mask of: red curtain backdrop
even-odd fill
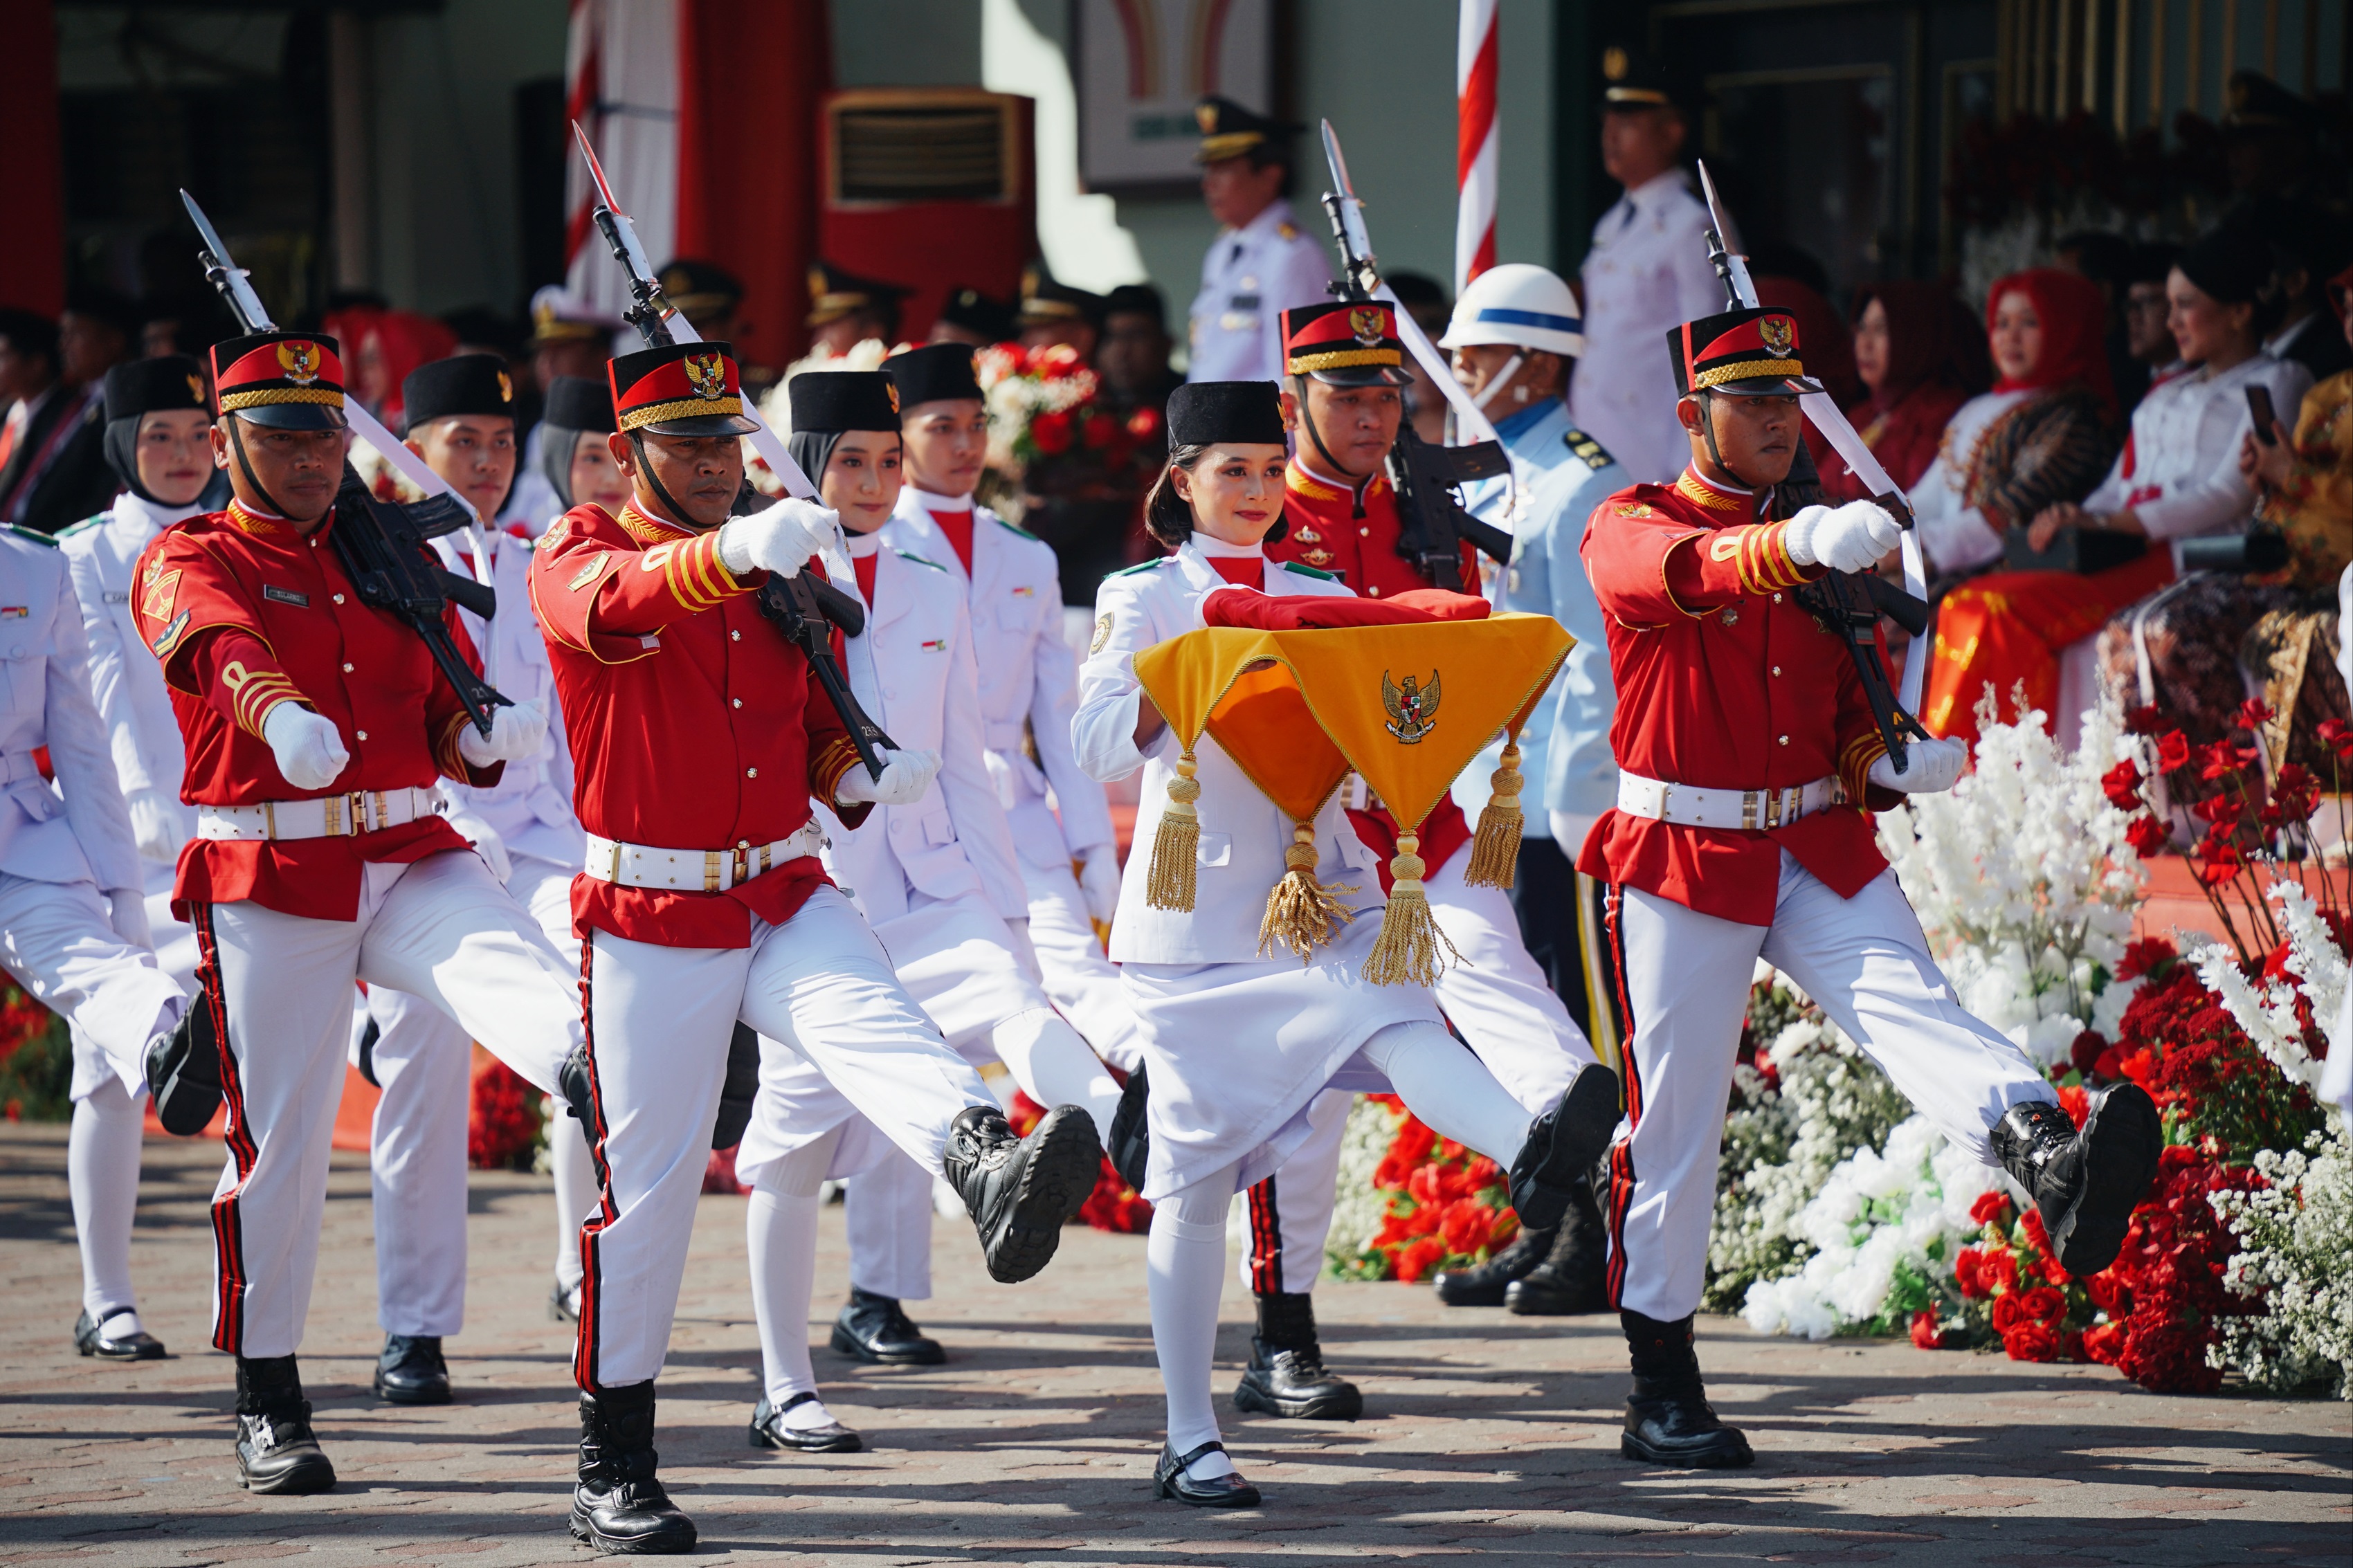
[[[33,309],[52,316],[62,307],[65,283],[64,227],[57,43],[52,0],[0,0],[0,155],[7,174],[0,187],[0,303]]]
[[[815,255],[818,196],[817,104],[830,83],[829,23],[826,0],[678,0],[680,73],[677,254],[716,261],[741,278],[748,294],[740,317],[748,326],[736,348],[744,362],[781,368],[806,350],[807,270]]]

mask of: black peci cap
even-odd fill
[[[975,372],[973,349],[965,343],[941,343],[917,347],[894,355],[884,362],[883,370],[896,388],[902,412],[925,403],[954,399],[980,399],[984,396]]]
[[[412,432],[437,419],[460,416],[512,416],[514,412],[514,386],[504,359],[492,353],[459,354],[421,364],[403,380],[402,395],[407,428]]]
[[[559,376],[551,381],[545,395],[542,419],[547,424],[565,429],[609,434],[617,429],[612,393],[607,382],[583,377]]]
[[[1172,390],[1166,407],[1166,429],[1171,445],[1196,446],[1216,444],[1282,445],[1285,437],[1277,384],[1268,381],[1187,382]]]
[[[108,421],[134,417],[151,412],[188,409],[210,411],[200,363],[189,356],[176,354],[120,363],[106,373],[103,384],[105,416]]]
[[[793,433],[834,433],[849,431],[898,432],[901,428],[899,395],[890,376],[879,372],[808,370],[794,376],[786,384]]]

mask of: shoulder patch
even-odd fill
[[[1146,573],[1168,563],[1173,557],[1160,556],[1107,574],[1107,577],[1121,577]]]
[[[1598,471],[1615,462],[1614,458],[1591,437],[1579,429],[1572,426],[1563,433],[1563,442],[1569,451],[1587,464],[1591,470]]]
[[[944,574],[949,570],[939,563],[921,555],[903,550],[893,549],[893,553],[909,562]]]
[[[57,537],[15,523],[5,524],[9,533],[26,542],[49,548],[55,548],[58,542]]]
[[[1279,223],[1276,233],[1281,240],[1288,242],[1297,238],[1301,232],[1295,225],[1288,221]]]
[[[59,542],[90,531],[111,521],[111,513],[108,511],[100,513],[71,525],[54,535],[51,542]]]
[[[1327,581],[1341,581],[1337,574],[1320,570],[1294,562],[1282,563],[1282,570],[1289,573]]]
[[[997,515],[992,511],[987,515],[1001,527],[1021,538],[1038,542],[1045,542],[1042,539]]]
[[[1620,502],[1614,509],[1618,515],[1629,518],[1644,518],[1653,515],[1653,510],[1645,501]]]

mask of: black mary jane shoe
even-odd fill
[[[386,1403],[400,1405],[445,1405],[453,1402],[450,1382],[438,1337],[388,1335],[374,1377],[375,1393]]]
[[[1217,1508],[1250,1508],[1261,1505],[1261,1492],[1237,1474],[1199,1480],[1188,1476],[1186,1467],[1210,1452],[1224,1452],[1222,1443],[1213,1441],[1200,1445],[1180,1458],[1165,1445],[1153,1478],[1155,1498],[1173,1500],[1193,1506]]]
[[[819,1427],[795,1427],[785,1425],[781,1418],[785,1413],[818,1397],[807,1391],[793,1395],[781,1407],[772,1407],[765,1394],[756,1405],[749,1427],[750,1446],[755,1448],[773,1448],[812,1453],[855,1453],[864,1449],[860,1435],[835,1421]]]
[[[837,1318],[828,1341],[834,1350],[863,1363],[896,1365],[934,1365],[945,1363],[944,1350],[937,1342],[923,1334],[903,1311],[900,1300],[852,1287],[849,1300]]]
[[[74,1342],[80,1356],[116,1361],[139,1361],[163,1359],[167,1353],[164,1344],[142,1330],[119,1338],[107,1338],[100,1331],[103,1321],[128,1309],[110,1308],[96,1320],[86,1309],[79,1316],[74,1327]]]

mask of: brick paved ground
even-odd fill
[[[940,1370],[862,1370],[818,1349],[828,1400],[874,1447],[829,1461],[753,1453],[743,1438],[758,1364],[744,1275],[740,1199],[705,1199],[662,1407],[665,1478],[702,1527],[703,1556],[833,1564],[1053,1562],[1085,1568],[1287,1559],[1528,1563],[1662,1561],[2021,1564],[2344,1563],[2353,1560],[2353,1416],[2344,1405],[2150,1396],[2100,1368],[2044,1368],[1891,1344],[1762,1340],[1720,1320],[1702,1331],[1717,1405],[1747,1427],[1763,1458],[1752,1472],[1694,1476],[1647,1471],[1616,1455],[1624,1353],[1610,1320],[1529,1321],[1438,1307],[1427,1290],[1403,1286],[1327,1286],[1319,1295],[1328,1352],[1364,1384],[1375,1417],[1349,1426],[1232,1420],[1228,1440],[1271,1500],[1261,1511],[1203,1514],[1148,1499],[1159,1407],[1142,1297],[1142,1239],[1076,1230],[1042,1279],[1014,1289],[987,1281],[967,1230],[939,1226],[940,1297],[919,1315],[953,1350]],[[79,1289],[58,1127],[0,1130],[0,1268],[10,1310],[0,1323],[0,1563],[191,1564],[286,1557],[323,1563],[447,1562],[480,1567],[590,1561],[565,1535],[568,1333],[544,1317],[551,1208],[540,1179],[477,1175],[470,1327],[450,1347],[463,1403],[433,1411],[378,1407],[367,1391],[375,1346],[367,1181],[360,1161],[338,1154],[304,1369],[342,1487],[323,1499],[253,1500],[234,1487],[227,1362],[204,1349],[208,1196],[218,1150],[154,1140],[134,1259],[150,1324],[177,1355],[132,1368],[79,1361],[68,1333]],[[1246,1350],[1247,1304],[1229,1284],[1221,1382]],[[839,1209],[826,1220],[820,1313],[843,1279]]]

